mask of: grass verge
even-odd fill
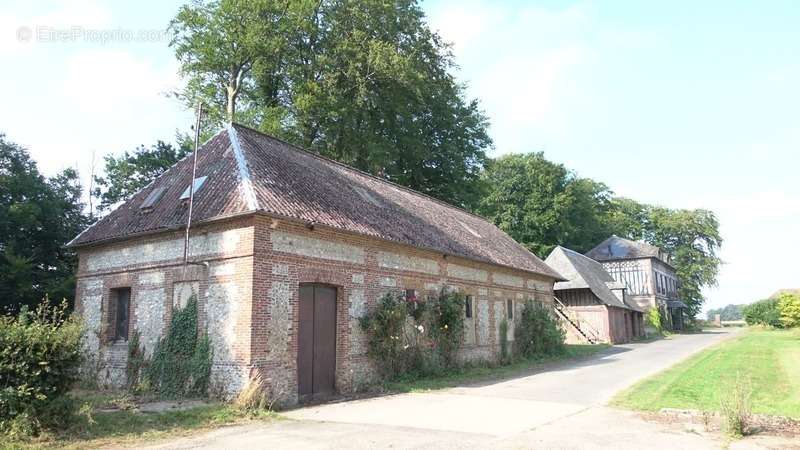
[[[744,380],[749,387],[752,412],[762,414],[800,418],[800,335],[797,331],[750,329],[739,336],[711,347],[656,375],[640,382],[617,395],[612,401],[612,405],[628,409],[654,411],[664,408],[695,409],[705,411],[720,411],[721,406],[735,390],[737,380]]]
[[[133,445],[164,438],[184,436],[200,430],[253,420],[273,420],[278,418],[277,413],[265,412],[256,414],[244,412],[228,404],[202,404],[204,405],[182,410],[169,410],[161,412],[145,412],[135,409],[121,410],[110,412],[93,412],[90,419],[84,418],[79,423],[67,430],[59,433],[46,434],[21,441],[5,441],[0,436],[0,448],[25,450],[36,449],[78,449]],[[87,392],[80,392],[75,396],[82,402],[87,403],[94,408],[102,408],[119,403],[119,399],[109,395]]]
[[[466,383],[509,378],[542,369],[547,364],[567,360],[587,357],[610,347],[606,344],[599,344],[595,345],[567,345],[565,353],[561,355],[517,361],[506,365],[483,365],[468,366],[447,372],[441,375],[421,378],[400,379],[384,383],[384,389],[393,392],[415,392],[435,390],[451,387]]]

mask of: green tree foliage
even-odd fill
[[[515,348],[515,356],[526,358],[557,355],[565,352],[565,333],[551,311],[540,303],[530,300],[526,301],[519,318],[515,324],[514,329],[515,338],[514,342]]]
[[[764,300],[758,301],[746,306],[743,311],[744,319],[748,325],[759,325],[775,327],[782,327],[781,316],[779,308],[779,304],[777,299],[766,299]]]
[[[127,199],[145,186],[173,165],[191,151],[191,145],[189,140],[185,139],[177,146],[160,141],[150,147],[141,146],[130,152],[126,151],[119,156],[109,155],[105,156],[105,167],[103,176],[95,176],[96,189],[91,194],[101,200],[97,208],[100,212],[105,210],[115,203]]]
[[[492,221],[516,240],[541,257],[545,257],[557,244],[584,253],[611,234],[606,219],[610,208],[611,192],[605,185],[586,178],[580,178],[563,166],[547,160],[542,153],[507,155],[492,161],[487,167],[483,175],[484,183],[490,188],[478,207],[478,212]]]
[[[33,313],[24,307],[17,317],[0,316],[0,432],[13,435],[37,434],[42,428],[63,428],[73,416],[75,406],[66,395],[72,384],[77,380],[82,357],[82,327],[80,322],[68,316],[68,305],[63,301],[58,307],[43,303]]]
[[[743,319],[743,314],[744,308],[748,305],[738,305],[730,304],[720,308],[716,309],[712,309],[707,312],[707,319],[710,321],[714,320],[716,315],[719,314],[721,320],[726,321],[734,321]]]
[[[254,1],[221,0],[193,3],[183,7],[171,24],[173,47],[189,82],[183,98],[191,105],[201,100],[210,106],[211,126],[227,118],[279,136],[291,142],[373,174],[463,207],[474,204],[481,194],[479,174],[491,142],[486,131],[487,122],[476,101],[466,100],[464,90],[450,74],[455,64],[448,46],[429,28],[416,1],[387,2],[380,0],[352,2],[336,0],[318,1]]]
[[[74,252],[65,247],[66,243],[77,235],[88,223],[82,212],[81,189],[77,172],[72,169],[67,169],[53,177],[47,178],[40,174],[36,164],[25,149],[7,140],[0,133],[0,306],[1,312],[15,312],[23,305],[34,305],[47,296],[54,299],[72,299],[75,286],[74,274],[76,259]]]
[[[713,212],[702,209],[688,210],[682,209],[676,210],[659,207],[648,207],[648,217],[645,227],[644,240],[659,247],[671,255],[680,285],[678,293],[682,301],[687,304],[689,317],[694,317],[701,311],[704,300],[702,293],[703,288],[716,285],[717,276],[722,262],[717,253],[722,243],[722,239],[719,232],[719,223]]]
[[[780,314],[780,319],[783,326],[787,328],[800,327],[800,295],[789,293],[783,293],[778,296],[778,307]]]

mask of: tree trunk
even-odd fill
[[[235,112],[236,106],[237,88],[231,85],[227,86],[227,102],[226,109],[227,119],[228,123],[233,123]]]

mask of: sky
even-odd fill
[[[800,287],[800,271],[795,261],[800,246],[800,136],[800,1],[745,1],[509,1],[433,0],[421,3],[431,26],[453,45],[458,79],[466,84],[468,97],[478,98],[491,123],[490,134],[496,144],[490,155],[537,151],[587,177],[602,181],[618,194],[673,208],[705,208],[715,211],[721,223],[723,264],[718,287],[707,289],[707,308],[762,299],[779,288]],[[73,0],[25,2],[0,0],[0,86],[4,87],[0,110],[0,132],[28,149],[48,176],[68,167],[75,167],[87,178],[93,161],[100,166],[103,156],[161,140],[172,141],[177,130],[188,130],[193,116],[171,94],[180,89],[181,78],[164,29],[183,2],[147,0],[132,2]]]

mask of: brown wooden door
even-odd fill
[[[335,387],[336,321],[336,289],[330,286],[311,284],[301,284],[299,294],[299,319],[297,364],[298,372],[298,391],[301,399],[306,399],[317,394],[333,394]]]

